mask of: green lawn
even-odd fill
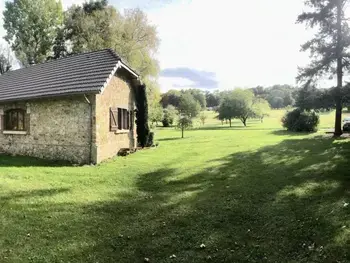
[[[149,262],[229,262],[274,262],[281,263],[312,262],[350,262],[350,168],[350,140],[333,140],[321,132],[312,135],[287,133],[281,130],[279,121],[283,112],[275,111],[262,124],[252,120],[245,129],[238,121],[230,128],[211,118],[204,127],[185,132],[185,139],[179,139],[180,132],[173,129],[158,129],[155,134],[160,144],[158,148],[141,151],[127,157],[120,157],[97,166],[70,167],[29,158],[0,156],[0,262],[95,262],[138,263],[149,257]],[[323,114],[321,120],[321,128],[332,127],[334,114]]]

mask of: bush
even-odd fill
[[[154,132],[150,132],[148,138],[148,140],[146,144],[146,147],[150,147],[154,146]]]
[[[302,111],[302,110],[298,108],[294,110],[286,113],[282,120],[283,127],[287,128],[288,131],[299,132],[313,132],[317,131],[317,127],[319,123],[319,117],[316,113],[312,111],[313,112]]]
[[[163,118],[162,123],[164,127],[168,127],[173,125],[176,115],[176,108],[174,106],[170,105],[168,105],[168,107],[163,110]]]

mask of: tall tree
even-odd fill
[[[178,111],[180,116],[179,116],[178,120],[177,127],[181,129],[182,134],[182,138],[184,138],[184,130],[189,128],[192,127],[192,119],[196,117],[197,117],[200,112],[201,108],[200,103],[196,100],[194,99],[193,95],[188,92],[183,92],[180,97],[179,102]]]
[[[271,109],[270,105],[266,100],[256,97],[255,97],[253,101],[251,117],[259,118],[262,123],[264,118],[264,117],[268,116]]]
[[[216,107],[218,106],[220,102],[219,100],[219,96],[218,91],[212,92],[206,91],[205,94],[206,99],[206,103],[207,107]]]
[[[156,27],[151,24],[148,19],[146,14],[140,9],[129,9],[125,10],[123,15],[118,12],[114,7],[110,5],[104,0],[92,1],[81,6],[73,6],[66,11],[65,16],[65,22],[66,38],[71,43],[73,52],[78,52],[96,50],[104,48],[112,48],[136,70],[144,77],[152,76],[156,77],[159,72],[158,62],[155,57],[160,41],[157,34]]]
[[[312,28],[316,28],[317,32],[312,40],[305,43],[302,47],[302,51],[310,51],[312,62],[305,68],[301,68],[297,80],[311,83],[315,81],[320,77],[327,75],[330,77],[337,76],[337,85],[334,92],[334,97],[336,106],[335,127],[334,136],[340,136],[342,133],[341,121],[342,111],[342,99],[343,73],[344,69],[348,69],[350,65],[350,54],[346,52],[350,45],[349,27],[344,12],[348,0],[305,0],[305,4],[313,10],[310,12],[303,12],[298,18],[298,23],[304,23]]]
[[[160,88],[158,84],[155,80],[151,80],[147,79],[146,78],[145,83],[147,87],[146,93],[147,93],[148,106],[149,110],[149,120],[152,126],[155,122],[157,124],[163,120],[163,109],[160,103],[161,97]]]
[[[62,24],[63,14],[61,1],[51,0],[17,0],[13,1],[5,1],[5,11],[3,12],[4,20],[4,28],[6,32],[5,40],[10,44],[18,59],[24,66],[32,63],[39,63],[45,61],[48,56],[50,56],[52,48],[56,35],[57,28]]]
[[[206,109],[206,99],[205,95],[203,91],[199,89],[187,89],[189,90],[185,90],[182,92],[187,92],[191,94],[195,100],[199,103],[202,109],[202,110]]]
[[[219,119],[223,120],[224,119],[228,119],[230,122],[230,128],[231,126],[231,119],[236,118],[242,121],[245,127],[248,118],[253,116],[254,95],[252,91],[248,90],[239,89],[235,89],[235,90],[228,92],[224,94],[219,107]]]
[[[181,92],[177,90],[170,90],[161,95],[161,103],[163,107],[164,108],[165,108],[169,105],[173,105],[174,107],[178,107],[179,105],[180,98],[181,94]]]
[[[191,118],[195,118],[200,113],[201,107],[199,102],[195,100],[195,98],[189,93],[182,93],[180,97],[179,102],[178,110],[181,115],[183,115],[187,116]]]

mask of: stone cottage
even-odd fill
[[[136,143],[134,115],[135,105],[134,92],[140,85],[140,79],[138,74],[124,63],[121,58],[110,49],[78,54],[6,73],[0,77],[0,152],[15,155],[23,155],[55,160],[65,160],[75,163],[98,163],[108,158],[115,156],[121,148],[134,148]]]

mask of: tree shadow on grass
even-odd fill
[[[250,131],[257,130],[255,131],[262,130],[260,131],[272,130],[276,130],[276,128],[266,128],[257,126],[253,126],[247,125],[246,127],[242,125],[243,126],[237,126],[233,125],[232,127],[228,126],[209,126],[199,127],[194,130],[245,130]]]
[[[31,157],[25,156],[14,156],[2,154],[0,154],[0,167],[56,167],[69,166],[73,166],[72,164],[66,161],[54,161]]]
[[[118,262],[122,263],[143,262],[146,257],[152,262],[237,262],[349,262],[350,256],[348,249],[350,242],[350,233],[345,226],[350,226],[349,209],[346,205],[350,198],[350,142],[322,138],[286,140],[277,145],[260,148],[256,151],[235,153],[220,159],[213,159],[210,164],[201,171],[194,173],[168,168],[162,168],[139,176],[135,186],[135,190],[114,196],[114,200],[87,205],[67,204],[52,204],[49,208],[41,204],[22,207],[19,203],[14,211],[7,209],[7,214],[10,218],[21,212],[33,220],[28,227],[32,230],[40,226],[36,239],[22,241],[15,237],[7,240],[19,246],[6,254],[8,259],[23,255],[20,249],[25,248],[26,257],[34,258],[37,262]],[[9,224],[9,231],[16,234],[23,223]],[[200,248],[201,244],[205,244],[205,248]],[[169,258],[174,254],[177,258]]]
[[[168,137],[170,138],[165,138],[157,139],[155,140],[161,142],[164,141],[174,141],[183,139],[185,138],[177,137]]]
[[[271,134],[279,136],[303,136],[312,134],[313,133],[303,132],[293,132],[286,130],[274,129],[276,130],[271,131]]]
[[[47,197],[67,192],[71,189],[68,188],[52,188],[48,189],[40,189],[29,191],[22,191],[12,192],[11,194],[7,195],[1,195],[0,193],[0,202],[14,201],[18,199],[24,198],[41,197]]]

